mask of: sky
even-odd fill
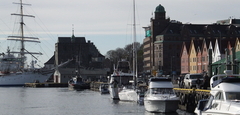
[[[44,55],[40,57],[39,62],[44,63],[53,56],[58,37],[71,37],[73,28],[75,37],[85,37],[86,41],[90,40],[97,48],[101,54],[105,55],[107,51],[116,49],[117,48],[123,48],[127,45],[133,42],[132,38],[133,18],[133,0],[23,0],[24,3],[31,4],[31,6],[27,5],[24,6],[24,14],[32,15],[36,18],[24,17],[26,28],[30,33],[25,33],[27,34],[36,36],[41,40],[41,44],[25,45],[31,50],[40,50]],[[142,27],[146,27],[150,25],[150,18],[152,18],[156,7],[160,4],[165,7],[166,17],[170,17],[170,19],[179,21],[183,23],[202,24],[210,24],[214,23],[218,20],[233,18],[240,19],[240,13],[239,15],[240,7],[239,8],[240,0],[136,0],[136,29],[137,37],[136,41],[142,43],[144,38],[145,33]],[[7,47],[11,45],[17,46],[15,43],[7,41],[6,42],[7,36],[12,35],[19,29],[17,23],[20,20],[17,20],[16,16],[12,16],[11,13],[19,13],[19,6],[13,3],[19,3],[19,0],[0,0],[0,52],[6,52]]]

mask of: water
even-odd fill
[[[77,91],[73,91],[66,88],[36,88],[14,87],[10,87],[8,88],[4,87],[0,89],[0,114],[3,115],[124,115],[168,115],[170,114],[152,113],[145,111],[144,105],[139,105],[133,102],[112,101],[109,94],[102,94],[102,95],[98,92],[89,90]],[[170,115],[191,115],[191,114],[184,112],[180,111],[179,114],[175,113],[171,114]]]

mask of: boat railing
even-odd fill
[[[220,84],[220,83],[225,82],[240,82],[240,76],[238,75],[232,74],[234,75],[217,75],[212,77],[211,80],[211,88],[213,88]]]

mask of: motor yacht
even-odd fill
[[[177,108],[178,110],[178,105],[179,99],[176,95],[173,89],[173,85],[170,78],[162,77],[153,77],[149,79],[149,87],[144,97],[144,106],[147,111],[152,112],[176,112]]]
[[[210,89],[211,87],[210,93],[211,95],[209,99],[201,100],[199,101],[197,106],[194,112],[198,115],[223,115],[240,115],[240,74],[233,74],[233,71],[231,70],[225,70],[224,74],[220,74],[213,76],[210,80]]]

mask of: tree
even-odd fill
[[[112,64],[116,65],[118,61],[122,60],[120,59],[125,59],[129,61],[130,61],[131,65],[132,64],[133,56],[133,44],[129,44],[127,45],[123,48],[117,48],[114,50],[110,50],[106,53],[105,57],[109,59],[112,63]],[[140,42],[136,42],[134,43],[136,52],[137,60],[137,65],[138,71],[142,71],[143,69],[143,51],[142,49],[143,47],[144,46],[139,43]],[[112,66],[113,68],[113,65]]]

